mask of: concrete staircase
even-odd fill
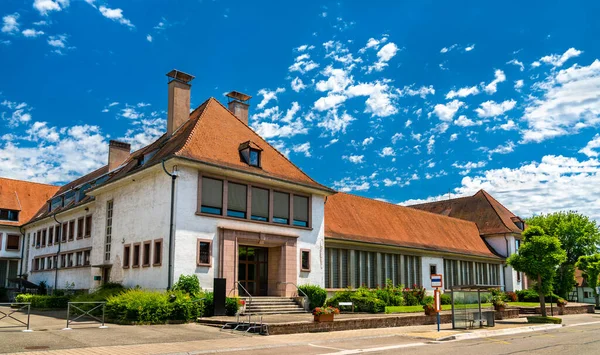
[[[246,309],[244,314],[257,314],[261,315],[270,314],[282,314],[301,313],[305,313],[304,308],[299,305],[293,298],[281,297],[270,297],[252,297],[252,301],[248,298],[243,298],[246,303]]]

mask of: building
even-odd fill
[[[573,289],[569,295],[569,301],[583,303],[596,304],[596,299],[593,288],[589,286],[587,279],[582,271],[576,268],[575,273],[575,285]]]
[[[106,165],[62,187],[46,198],[40,198],[40,209],[21,227],[25,240],[24,266],[30,281],[60,288],[93,289],[108,281],[154,289],[168,289],[181,274],[197,274],[204,289],[212,289],[213,278],[225,278],[228,294],[286,296],[296,294],[296,285],[311,283],[333,290],[351,286],[379,286],[390,280],[396,284],[430,287],[429,274],[443,273],[446,286],[462,284],[504,285],[511,290],[515,283],[506,282],[505,249],[498,241],[502,233],[484,234],[477,221],[465,220],[337,192],[313,180],[248,126],[249,96],[235,91],[229,93],[227,107],[212,97],[190,111],[191,75],[174,70],[169,73],[166,133],[148,146],[132,153],[128,143],[111,141]],[[516,240],[520,231],[505,232],[507,243]]]
[[[27,255],[23,244],[25,239],[21,228],[58,189],[58,187],[49,185],[3,178],[0,178],[0,288],[16,288],[18,284],[17,280],[24,271],[21,262],[22,259],[27,260]]]
[[[477,225],[481,237],[493,252],[505,259],[517,252],[521,241],[521,233],[525,227],[524,221],[505,207],[485,191],[481,190],[472,196],[445,200],[410,206],[412,208],[473,222]],[[506,290],[515,291],[527,288],[527,281],[523,274],[514,270],[511,266],[504,264],[503,271],[504,280],[503,284]]]

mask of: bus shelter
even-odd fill
[[[452,321],[453,329],[469,329],[485,327],[495,327],[495,313],[493,305],[491,304],[492,294],[489,290],[495,288],[500,289],[500,286],[482,285],[459,285],[451,287],[452,311]]]

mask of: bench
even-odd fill
[[[346,306],[350,306],[351,308],[351,312],[354,313],[354,306],[353,302],[339,302],[338,305],[339,307]]]

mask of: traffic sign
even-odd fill
[[[442,275],[440,274],[432,274],[431,277],[431,284],[432,288],[441,288],[442,286]]]

